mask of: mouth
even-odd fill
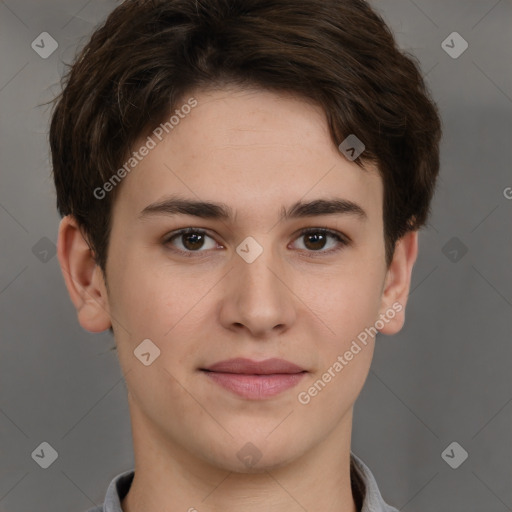
[[[246,399],[259,400],[275,396],[295,386],[308,372],[294,363],[280,359],[273,358],[258,362],[249,359],[237,358],[219,362],[207,368],[200,369],[208,378],[225,389]]]

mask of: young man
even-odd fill
[[[377,332],[391,335],[402,329],[419,229],[426,221],[439,167],[440,120],[414,59],[401,53],[384,21],[362,0],[126,0],[94,34],[70,70],[53,114],[50,137],[59,214],[58,259],[81,326],[89,332],[112,330],[127,385],[136,469],[120,474],[110,483],[104,505],[92,510],[99,512],[258,511],[390,512],[368,467],[351,450],[352,409],[368,375]]]

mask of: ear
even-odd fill
[[[401,330],[405,321],[405,310],[410,288],[412,269],[417,257],[418,251],[418,231],[413,231],[405,234],[401,239],[397,241],[392,261],[387,271],[381,299],[380,318],[381,322],[384,326],[379,332],[389,335],[395,334]]]
[[[95,261],[93,254],[76,221],[72,216],[68,215],[61,220],[59,228],[57,248],[58,258],[68,292],[77,312],[80,325],[89,332],[101,332],[108,329],[111,325],[107,291],[105,285],[103,273]]]

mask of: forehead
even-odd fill
[[[175,117],[159,137],[151,135],[154,145],[123,180],[121,192],[115,206],[117,213],[134,218],[149,204],[163,199],[171,193],[197,200],[209,200],[229,205],[239,220],[252,213],[262,220],[265,215],[277,215],[286,207],[299,200],[306,200],[335,195],[364,205],[369,217],[382,216],[382,185],[380,176],[375,167],[369,166],[365,170],[345,158],[332,142],[323,110],[318,106],[301,98],[267,91],[229,88],[220,90],[199,90],[185,97],[184,106],[192,96],[197,103],[193,109],[176,107],[181,115]],[[147,139],[141,138],[133,147],[134,152],[145,143]]]

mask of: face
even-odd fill
[[[101,308],[91,301],[78,314],[83,327],[94,332],[114,327],[119,356],[129,391],[133,428],[154,432],[172,450],[181,450],[215,466],[232,471],[250,471],[239,450],[261,458],[258,468],[274,467],[299,458],[325,439],[349,432],[352,408],[367,376],[374,348],[373,327],[387,334],[400,330],[415,250],[414,235],[399,246],[389,270],[385,264],[382,181],[375,167],[363,170],[346,158],[331,142],[323,110],[300,99],[265,91],[227,90],[194,92],[198,105],[159,141],[124,179],[113,209],[113,221],[107,265],[109,294],[97,279],[97,295]],[[263,361],[274,357],[297,365],[302,373],[288,374],[279,366],[273,376],[226,375],[226,371],[206,372],[213,364],[235,358]],[[215,203],[219,208],[187,207],[186,201]],[[133,352],[149,352],[144,365]],[[179,209],[173,201],[184,200]]]

